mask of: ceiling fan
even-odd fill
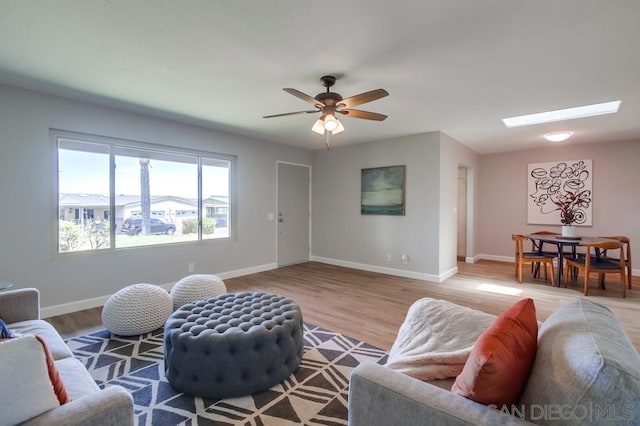
[[[366,103],[371,102],[389,95],[387,91],[383,89],[378,89],[366,92],[343,99],[341,95],[329,90],[336,83],[336,76],[326,75],[320,79],[326,91],[312,97],[298,90],[291,88],[284,88],[283,90],[290,94],[299,98],[313,105],[317,109],[285,113],[265,116],[262,118],[272,118],[307,113],[314,113],[321,112],[321,116],[315,123],[311,129],[318,134],[330,133],[334,135],[344,131],[344,127],[340,121],[336,118],[336,114],[342,114],[350,117],[370,120],[381,121],[385,120],[388,116],[382,114],[354,109],[352,107]]]

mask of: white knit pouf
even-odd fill
[[[109,297],[102,310],[102,319],[106,328],[114,334],[125,336],[137,335],[147,333],[162,327],[172,312],[173,305],[171,297],[167,291],[157,285],[141,283],[127,286]]]
[[[222,279],[215,275],[205,274],[196,274],[187,276],[178,281],[171,290],[170,294],[173,301],[173,308],[176,309],[188,303],[196,301],[209,299],[227,292],[226,287]]]

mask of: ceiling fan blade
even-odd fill
[[[345,109],[337,111],[350,117],[364,119],[379,121],[384,121],[387,117],[387,115],[366,111],[351,109]]]
[[[351,107],[370,102],[388,96],[389,94],[386,90],[382,89],[377,89],[370,91],[349,97],[338,102],[338,105],[344,105],[344,108],[351,108]]]
[[[285,113],[263,116],[263,118],[270,118],[286,116],[299,114],[308,113],[315,113],[320,111],[318,110],[308,110],[304,111],[301,111]]]
[[[284,88],[283,90],[290,94],[299,98],[306,102],[310,103],[311,104],[320,108],[324,107],[323,103],[308,95],[296,89],[290,88]]]

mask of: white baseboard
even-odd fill
[[[266,271],[271,270],[279,268],[278,267],[277,263],[271,263],[265,264],[226,272],[218,273],[216,274],[222,279],[228,279],[252,274]]]
[[[458,268],[457,266],[453,268],[452,268],[448,271],[442,274],[440,274],[438,283],[439,282],[442,282],[458,273]]]
[[[514,263],[515,260],[513,256],[506,256],[494,255],[484,254],[480,254],[475,257],[474,258],[474,262],[480,260],[489,260]]]
[[[92,308],[103,306],[111,295],[106,295],[57,305],[49,306],[41,308],[40,312],[41,318],[46,318],[54,316],[66,314]],[[252,267],[229,271],[215,274],[224,280],[232,278],[270,270],[278,268],[276,262]],[[170,292],[175,282],[159,284],[159,286]]]
[[[379,273],[409,278],[435,282],[441,282],[458,272],[458,268],[456,267],[440,275],[436,275],[399,269],[359,263],[336,259],[317,256],[311,256],[310,260],[323,263],[350,268]]]
[[[109,295],[102,296],[56,305],[41,308],[40,313],[41,318],[46,318],[92,308],[103,306],[109,297]]]

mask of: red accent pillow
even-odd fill
[[[497,406],[510,405],[517,402],[525,385],[532,367],[537,349],[537,341],[538,327],[533,299],[527,298],[520,301],[501,314],[489,328],[478,338],[473,347],[470,355],[452,387],[452,392],[483,404],[493,404]]]
[[[61,406],[62,405],[71,401],[67,393],[66,389],[58,371],[55,365],[53,358],[49,349],[46,343],[41,336],[35,335],[36,339],[40,342],[43,348],[45,355],[46,361],[49,377],[53,386],[55,394]]]

